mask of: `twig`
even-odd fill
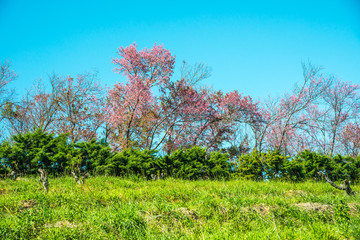
[[[14,216],[9,209],[5,206],[4,207],[8,212],[11,216]]]
[[[115,229],[105,222],[103,222],[103,221],[99,219],[100,222],[105,225],[116,234],[116,236],[120,239],[124,239]]]
[[[279,240],[281,240],[281,239],[277,230],[277,228],[275,220],[274,214],[272,214],[273,218],[273,222],[275,227],[275,230],[277,234]]]

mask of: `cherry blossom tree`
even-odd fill
[[[343,148],[343,153],[351,156],[355,158],[359,155],[360,151],[360,127],[359,122],[355,122],[353,123],[351,122],[342,128],[342,131],[339,138]]]
[[[323,98],[325,105],[325,112],[323,124],[324,126],[324,144],[326,147],[326,153],[330,155],[334,154],[336,150],[340,150],[338,144],[339,134],[340,136],[342,131],[343,133],[347,132],[351,129],[355,130],[354,125],[348,122],[354,119],[359,115],[360,103],[360,96],[359,92],[360,86],[349,82],[345,82],[337,79],[332,87],[328,88],[323,94]],[[344,126],[348,123],[347,128],[343,130]]]
[[[154,123],[160,119],[159,112],[161,108],[153,92],[154,87],[158,88],[163,92],[173,73],[175,58],[171,53],[160,45],[156,45],[151,49],[137,50],[137,46],[135,43],[125,48],[122,47],[118,49],[119,58],[114,58],[113,62],[116,66],[115,71],[125,76],[127,80],[126,84],[118,82],[109,92],[107,107],[107,111],[108,117],[107,121],[111,127],[112,131],[111,139],[119,145],[116,146],[122,149],[132,147],[136,147],[151,148],[149,141],[154,134],[151,130]]]
[[[173,140],[175,135],[182,133],[185,128],[191,122],[191,117],[198,116],[200,115],[204,108],[199,106],[204,102],[200,95],[204,96],[208,91],[204,88],[199,91],[196,86],[199,82],[207,78],[211,75],[211,70],[206,65],[201,63],[199,64],[189,65],[184,61],[181,68],[181,79],[174,82],[170,80],[165,88],[161,88],[161,93],[158,99],[160,105],[158,119],[154,122],[152,130],[150,150],[152,146],[155,150],[161,146],[163,146],[165,151],[170,152],[175,149],[174,146],[177,145]]]
[[[298,131],[306,125],[308,126],[312,123],[310,118],[304,113],[308,113],[315,109],[317,102],[322,95],[332,82],[332,78],[324,75],[320,73],[321,68],[308,63],[309,64],[303,64],[303,81],[300,85],[296,85],[292,92],[285,94],[283,98],[279,99],[270,99],[269,101],[265,101],[265,106],[262,110],[262,114],[265,120],[266,121],[253,128],[256,136],[256,145],[258,150],[262,151],[265,143],[269,149],[278,149],[282,151],[286,154],[290,154],[292,149],[300,150],[299,145],[305,148],[308,146],[302,141],[297,142],[298,140],[307,138]]]
[[[163,106],[172,113],[165,121],[168,131],[165,148],[165,151],[169,153],[179,148],[187,148],[198,145],[206,147],[212,150],[216,150],[220,149],[223,143],[228,142],[235,136],[236,126],[239,123],[253,123],[259,120],[260,116],[257,111],[257,104],[253,103],[250,97],[244,97],[236,91],[230,93],[224,94],[220,91],[216,92],[212,91],[208,88],[193,86],[190,81],[182,79],[169,86],[169,90],[170,94],[163,98]]]
[[[125,48],[119,48],[119,58],[114,58],[113,62],[116,66],[115,71],[124,75],[127,79],[126,83],[117,83],[109,92],[107,110],[108,122],[112,127],[112,140],[116,142],[118,148],[138,147],[149,149],[156,149],[163,145],[163,151],[170,152],[178,148],[185,148],[197,145],[201,145],[213,149],[218,149],[224,141],[229,140],[234,132],[236,122],[256,122],[259,117],[256,104],[252,102],[251,97],[244,97],[236,91],[226,94],[215,92],[206,87],[197,86],[197,83],[210,76],[210,69],[204,64],[189,65],[184,62],[181,69],[181,78],[176,81],[171,81],[175,60],[168,50],[155,44],[152,49],[137,50],[136,43]]]

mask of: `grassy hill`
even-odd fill
[[[38,178],[21,178],[15,181],[7,180],[0,180],[0,239],[360,239],[360,196],[349,196],[343,191],[336,190],[326,183],[307,182],[294,184],[287,182],[256,182],[244,180],[218,181],[191,181],[171,179],[152,181],[146,181],[136,178],[123,179],[114,177],[95,177],[88,179],[84,185],[77,185],[73,179],[69,177],[50,179],[50,189],[48,194],[44,193]],[[360,186],[353,186],[354,191],[359,192]]]

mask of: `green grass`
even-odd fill
[[[296,184],[285,182],[257,182],[242,180],[220,181],[191,181],[171,179],[152,181],[144,181],[137,179],[124,179],[113,177],[95,177],[88,179],[84,185],[77,185],[71,177],[63,177],[49,180],[50,188],[48,195],[44,193],[38,178],[22,178],[16,181],[0,180],[0,239],[318,239],[360,239],[360,196],[347,196],[345,192],[334,189],[329,184],[309,182]],[[353,186],[356,192],[360,191],[360,186]]]

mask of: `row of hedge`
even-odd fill
[[[266,153],[260,153],[255,150],[252,153],[240,156],[237,162],[237,171],[240,176],[256,180],[269,179],[281,179],[293,181],[302,181],[312,179],[317,179],[319,176],[318,172],[321,171],[334,181],[347,179],[356,182],[359,180],[360,174],[360,157],[355,158],[348,156],[337,155],[332,157],[307,150],[301,152],[292,158],[283,155],[278,151],[269,151]]]
[[[231,160],[226,152],[207,152],[205,148],[195,147],[175,151],[169,155],[161,156],[156,151],[133,149],[129,149],[119,152],[113,152],[107,143],[94,140],[88,142],[74,143],[69,143],[68,138],[65,134],[57,136],[39,130],[25,134],[13,135],[11,142],[3,142],[0,146],[0,172],[4,175],[13,172],[24,175],[29,174],[36,174],[39,168],[45,169],[50,173],[54,175],[66,174],[75,169],[93,174],[105,174],[119,176],[135,175],[149,179],[171,177],[195,180],[200,179],[226,179],[232,177],[246,178],[255,180],[274,179],[282,179],[294,181],[300,181],[317,178],[317,171],[323,171],[333,180],[349,179],[353,181],[359,181],[360,158],[344,157],[339,155],[332,157],[306,150],[293,158],[282,155],[279,151],[269,151],[265,153],[261,153],[255,150],[248,154],[241,155],[236,160]]]

